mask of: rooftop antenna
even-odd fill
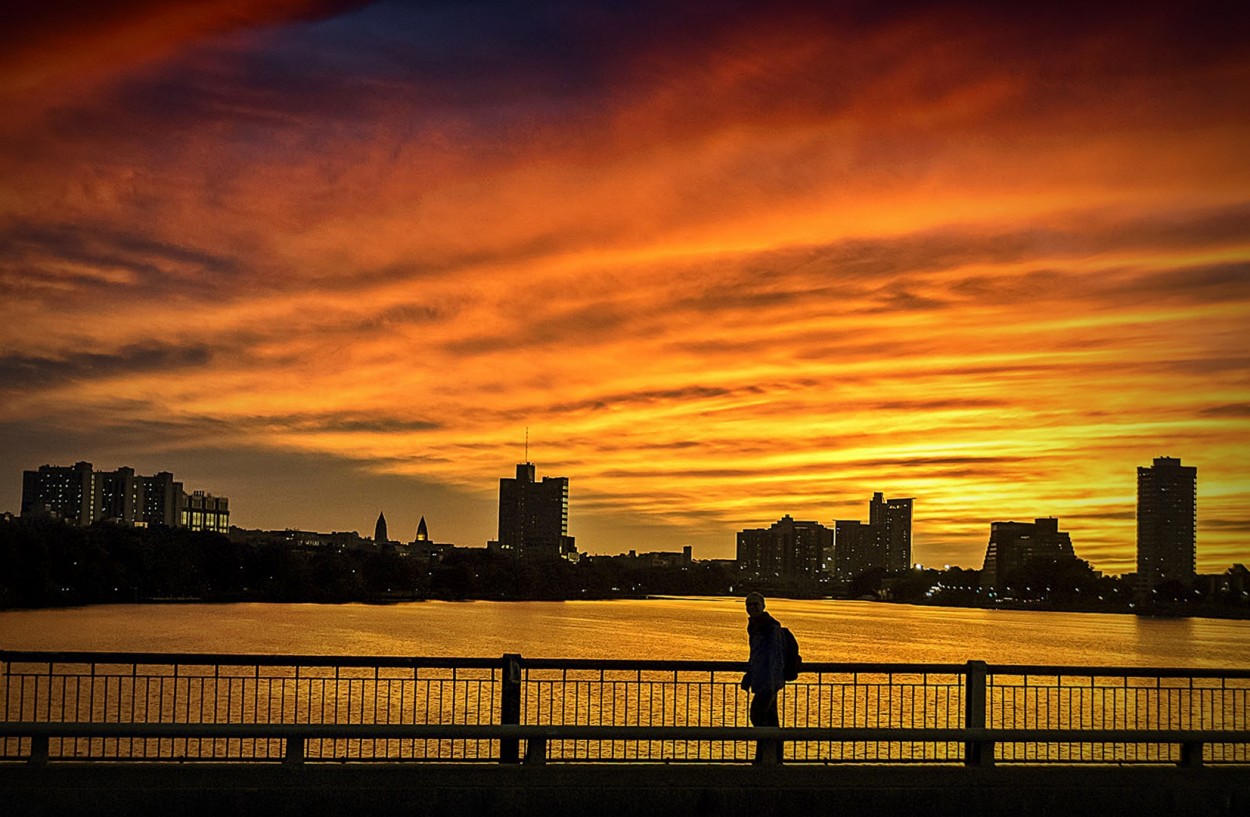
[[[526,426],[525,431],[525,462],[529,464],[528,451],[528,426]]]

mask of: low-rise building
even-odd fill
[[[997,521],[991,523],[991,532],[981,573],[981,586],[987,588],[1000,589],[1011,576],[1037,558],[1052,561],[1076,560],[1069,533],[1058,530],[1058,519],[1053,517],[1035,519],[1034,523],[1022,523],[1011,521]]]

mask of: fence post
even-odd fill
[[[500,718],[501,725],[519,725],[521,710],[521,664],[522,658],[520,654],[504,654],[501,659]],[[500,740],[500,763],[518,763],[520,759],[519,747],[520,739],[513,738]]]
[[[31,737],[31,752],[29,760],[30,765],[40,766],[47,765],[49,760],[49,737],[46,735],[35,735]]]
[[[985,729],[986,723],[987,697],[986,693],[987,675],[987,664],[983,661],[969,660],[966,665],[965,675],[966,687],[966,696],[964,718],[964,729]],[[970,740],[965,742],[965,755],[964,762],[966,766],[994,766],[994,743],[990,741],[976,741]]]
[[[1201,768],[1204,763],[1203,751],[1204,745],[1202,741],[1184,741],[1181,745],[1181,752],[1179,766],[1187,768]]]
[[[546,762],[547,748],[547,740],[544,738],[529,738],[526,742],[525,765],[544,765]]]
[[[285,745],[285,754],[283,760],[283,764],[291,766],[298,766],[303,764],[305,759],[305,739],[301,736],[291,736],[286,738]]]

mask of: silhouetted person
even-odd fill
[[[753,726],[779,726],[777,697],[784,685],[784,646],[780,623],[765,611],[765,600],[761,594],[752,592],[745,599],[746,610],[749,617],[748,630],[750,652],[748,666],[741,683],[743,689],[751,692],[750,721]],[[761,765],[775,765],[782,762],[783,744],[779,741],[758,741],[754,763]]]

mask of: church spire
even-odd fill
[[[379,544],[384,543],[389,541],[387,530],[387,524],[383,513],[380,512],[375,527],[374,541]]]
[[[422,542],[429,540],[427,525],[423,515],[420,519],[416,532],[415,541]]]

